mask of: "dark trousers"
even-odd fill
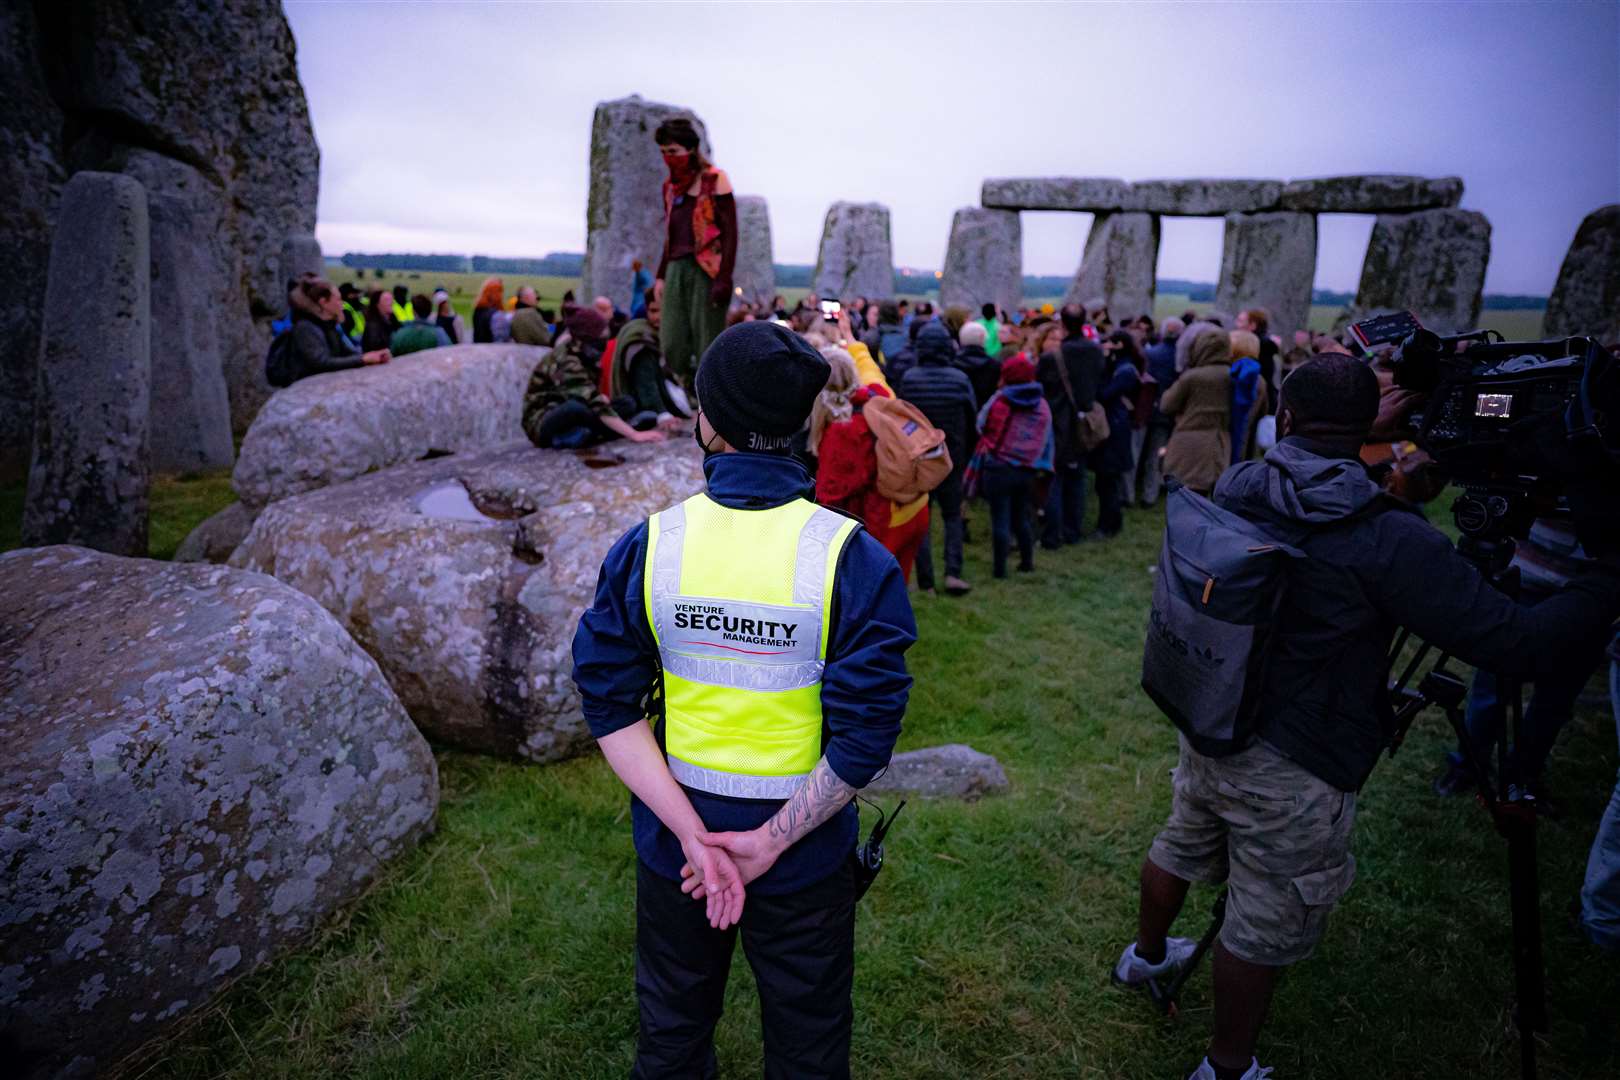
[[[586,403],[578,399],[568,399],[549,410],[540,421],[536,445],[542,448],[577,449],[596,445],[619,438]],[[657,425],[657,414],[649,411],[637,411],[634,400],[628,397],[619,397],[612,402],[616,414],[638,430],[648,430]]]
[[[982,487],[990,507],[993,565],[993,575],[998,578],[1006,577],[1006,567],[1011,541],[1016,538],[1022,568],[1033,568],[1034,533],[1031,518],[1033,506],[1034,473],[1032,469],[990,465],[984,470]]]
[[[936,506],[944,522],[944,574],[948,577],[961,577],[963,567],[964,525],[962,514],[963,497],[962,492],[963,469],[955,469],[930,495],[931,505]],[[919,588],[926,590],[933,589],[935,584],[930,528],[917,554],[915,566]]]
[[[1096,478],[1099,502],[1099,515],[1096,532],[1103,536],[1111,536],[1118,533],[1122,527],[1122,502],[1125,477],[1121,473],[1109,471],[1099,471]]]
[[[717,932],[708,925],[702,903],[682,894],[677,883],[659,875],[638,861],[636,982],[641,1028],[632,1080],[713,1078],[719,1075],[712,1034],[722,1012],[724,993],[738,932],[760,994],[765,1078],[849,1078],[854,953],[854,880],[849,862],[825,880],[792,894],[773,896],[749,894],[740,926]]]
[[[1601,633],[1568,649],[1558,669],[1535,681],[1524,708],[1520,732],[1508,734],[1517,740],[1510,746],[1507,767],[1509,782],[1522,783],[1538,781],[1558,734],[1572,716],[1576,700],[1604,658],[1610,632]],[[1490,761],[1496,743],[1508,723],[1509,695],[1522,695],[1521,683],[1502,679],[1486,669],[1476,669],[1464,712],[1464,727],[1481,760]],[[1523,602],[1533,605],[1542,602],[1549,594],[1528,591]],[[1450,759],[1459,764],[1467,761],[1459,748]]]
[[[1052,479],[1045,507],[1045,517],[1041,538],[1041,544],[1051,550],[1061,545],[1078,543],[1083,536],[1083,521],[1087,492],[1086,468],[1082,462],[1071,465],[1059,464]]]

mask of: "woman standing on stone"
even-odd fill
[[[473,316],[473,343],[493,343],[496,339],[492,327],[492,317],[503,309],[503,281],[497,277],[490,277],[484,282],[476,301]]]
[[[733,290],[733,276],[737,247],[737,215],[731,180],[703,156],[697,131],[689,119],[676,116],[660,124],[654,135],[669,174],[663,185],[667,243],[656,275],[655,293],[662,301],[661,345],[667,365],[689,390],[703,352],[723,329]]]

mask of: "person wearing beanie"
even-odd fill
[[[631,829],[636,855],[636,975],[640,1025],[634,1076],[714,1076],[718,1069],[713,1042],[739,928],[761,1001],[766,1076],[847,1077],[850,1070],[857,816],[851,800],[891,760],[911,685],[904,658],[917,632],[898,564],[857,522],[809,501],[810,480],[789,449],[829,376],[829,363],[797,335],[769,321],[732,326],[715,338],[697,370],[697,439],[704,449],[705,490],[631,528],[610,550],[573,642],[574,671],[585,719],[611,767],[631,791]]]
[[[969,485],[982,491],[990,505],[994,578],[1006,578],[1010,542],[1016,537],[1020,558],[1018,569],[1022,572],[1033,571],[1034,535],[1032,521],[1037,476],[1053,472],[1053,415],[1036,377],[1036,365],[1022,352],[1002,363],[1002,386],[983,413],[980,438],[970,469],[976,479]]]
[[[939,509],[944,525],[944,589],[951,596],[965,595],[971,587],[963,577],[963,515],[962,480],[976,433],[977,400],[971,380],[956,364],[956,353],[943,320],[927,323],[917,336],[917,364],[907,371],[896,387],[897,395],[918,408],[933,426],[944,433],[952,465],[951,473],[930,494],[931,503]],[[917,556],[918,589],[932,593],[936,584],[930,532],[925,530]],[[967,323],[960,330],[964,334],[970,326],[984,334],[978,323]]]
[[[523,429],[535,446],[542,448],[579,449],[621,437],[637,442],[663,441],[665,434],[655,428],[656,414],[640,415],[631,399],[624,399],[622,411],[600,389],[603,355],[607,344],[607,321],[592,308],[577,308],[568,316],[565,332],[554,347],[536,363],[526,390],[521,418]]]

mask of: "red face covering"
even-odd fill
[[[670,182],[677,195],[685,193],[697,175],[697,165],[695,155],[690,151],[683,149],[675,152],[662,151],[663,160],[669,172]]]

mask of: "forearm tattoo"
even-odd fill
[[[855,789],[843,782],[831,768],[824,756],[791,798],[768,822],[769,836],[787,848],[831,817],[853,798]]]

